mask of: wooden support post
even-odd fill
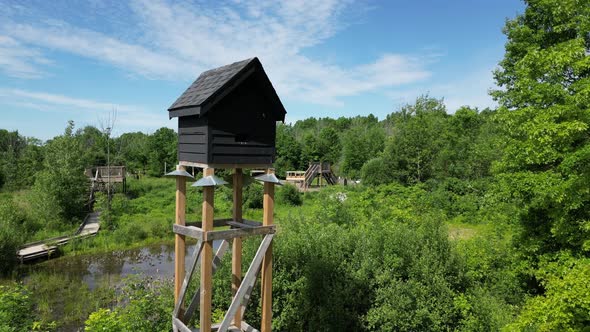
[[[175,306],[178,302],[183,282],[185,275],[185,235],[175,234],[175,293],[174,291],[175,298]],[[183,226],[185,225],[186,189],[186,177],[182,176],[176,176],[176,201],[175,224]],[[177,170],[184,170],[184,166],[177,165]],[[182,304],[180,307],[180,317],[182,317]]]
[[[200,301],[200,331],[210,332],[212,323],[211,319],[212,283],[212,251],[213,253],[212,241],[205,241],[203,247],[201,257]],[[205,232],[213,230],[214,208],[214,192],[215,188],[212,186],[204,186],[203,191],[202,216],[202,230]],[[214,175],[214,168],[205,168],[203,171],[203,177]]]
[[[271,243],[266,253],[262,265],[261,288],[262,306],[262,313],[261,332],[271,332],[272,310],[272,245]],[[268,226],[272,225],[274,220],[274,183],[266,182],[264,184],[263,211],[263,225]],[[267,169],[268,174],[274,173],[274,169]]]
[[[242,275],[242,239],[238,237],[233,240],[232,249],[232,296],[235,296],[240,286]],[[233,220],[236,222],[242,222],[242,200],[243,174],[241,168],[236,168],[233,177]],[[237,326],[241,326],[242,319],[240,310],[239,309],[233,319],[233,325]]]

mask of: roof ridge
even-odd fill
[[[202,72],[200,76],[203,75],[207,74],[212,72],[221,71],[238,64],[243,63],[248,63],[254,60],[257,57],[251,57],[253,58],[249,58],[242,60],[238,61],[228,64],[215,68],[207,70],[203,72]]]

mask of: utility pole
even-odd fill
[[[110,226],[111,222],[111,213],[110,215],[111,209],[111,179],[110,158],[110,136],[112,128],[113,127],[107,127],[106,129],[107,143],[107,211],[108,223]]]
[[[116,120],[117,112],[114,108],[111,113],[109,113],[106,119],[99,120],[101,131],[105,134],[107,141],[107,180],[106,184],[107,194],[107,221],[110,226],[111,220],[111,215],[110,217],[111,207],[111,194],[112,186],[111,179],[110,146],[110,137],[114,128]]]

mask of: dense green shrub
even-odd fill
[[[320,211],[301,215],[293,214],[281,220],[274,247],[273,295],[275,303],[273,326],[276,330],[301,331],[313,331],[452,330],[496,330],[511,319],[512,308],[508,302],[511,289],[504,282],[519,286],[514,278],[503,279],[499,276],[511,267],[506,262],[514,257],[507,255],[505,260],[494,261],[493,242],[484,251],[488,260],[483,267],[467,262],[476,260],[481,253],[475,250],[460,254],[442,222],[419,216],[400,222],[380,218],[375,214],[362,212],[370,207],[364,199],[371,197],[382,203],[400,211],[419,202],[405,201],[395,202],[399,196],[391,193],[405,191],[405,199],[420,191],[409,191],[403,187],[387,186],[376,191],[340,191],[336,188],[323,191],[314,197],[310,211]],[[221,266],[216,276],[214,302],[219,309],[229,305],[229,260]],[[247,311],[248,320],[256,321],[260,320],[259,311],[254,307]],[[246,248],[246,257],[252,257],[257,241]],[[256,287],[250,303],[257,304],[259,294]]]
[[[283,204],[293,206],[300,206],[303,202],[302,195],[297,188],[293,185],[289,184],[286,184],[277,188],[277,204]]]
[[[273,327],[277,330],[304,331],[448,330],[496,330],[510,322],[517,306],[522,304],[523,293],[520,287],[518,259],[511,246],[510,238],[504,237],[502,232],[457,241],[450,238],[444,223],[447,218],[446,206],[436,207],[427,185],[406,187],[396,183],[371,187],[362,186],[348,187],[334,186],[306,195],[303,206],[292,210],[280,201],[277,205],[278,232],[274,243],[273,284],[274,312]],[[131,244],[154,238],[172,238],[170,231],[174,213],[173,182],[165,179],[148,179],[144,184],[137,183],[137,191],[143,186],[151,188],[137,198],[126,201],[126,209],[134,212],[118,217],[119,226],[112,235],[118,242]],[[162,314],[162,323],[158,319],[154,324],[169,324],[169,311],[172,305],[153,308],[146,307],[139,297],[146,296],[153,302],[159,299],[146,293],[162,294],[173,289],[159,289],[161,284],[150,283],[148,287],[138,285],[139,293],[128,292],[124,295],[134,299],[128,304],[119,301],[120,306],[97,312],[85,323],[89,330],[110,327],[126,330],[139,313],[150,317]],[[227,308],[231,300],[231,260],[226,256],[214,278],[213,306],[217,314]],[[220,188],[216,193],[216,215],[229,214],[231,191],[227,188]],[[259,287],[254,287],[246,321],[256,322],[260,320]],[[244,240],[243,271],[246,271],[260,241],[259,237]],[[200,210],[200,190],[189,191],[190,201],[196,201],[194,210]],[[250,195],[262,198],[262,186],[253,183]],[[466,194],[458,184],[451,189],[458,194]],[[147,326],[134,325],[137,331],[150,330]],[[246,214],[259,215],[260,210],[246,210]],[[189,215],[200,218],[200,211],[192,211]],[[196,279],[191,286],[192,292],[198,283]]]
[[[263,186],[256,183],[253,183],[243,188],[243,196],[244,206],[248,208],[255,209],[261,209],[263,206]]]
[[[361,170],[361,182],[365,185],[375,186],[385,184],[392,182],[392,177],[388,174],[389,170],[385,162],[385,161],[382,157],[379,157],[368,160],[363,166]]]
[[[0,331],[29,331],[31,328],[35,317],[32,315],[33,307],[33,302],[27,289],[23,286],[19,284],[13,284],[10,286],[0,286]]]
[[[21,211],[11,200],[0,200],[0,274],[8,273],[16,263],[16,254],[18,247],[23,243],[23,224],[25,221],[25,217]]]
[[[171,329],[171,308],[173,308],[173,285],[169,282],[136,275],[131,275],[125,279],[117,297],[117,306],[113,309],[109,309],[103,308],[91,314],[85,323],[85,331],[167,331]]]
[[[107,193],[97,192],[95,195],[95,200],[96,198],[94,209],[101,212],[100,217],[101,227],[108,230],[113,230],[117,229],[118,225],[118,221],[120,217],[128,211],[127,205],[128,201],[124,194],[119,193],[111,195],[111,199],[109,203]]]
[[[525,330],[536,331],[590,331],[590,258],[574,258],[569,254],[564,253],[555,259],[550,259],[542,263],[540,269],[535,273],[545,290],[545,295],[528,298],[516,321],[512,324],[507,326],[507,331],[521,331]]]

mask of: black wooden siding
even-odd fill
[[[251,139],[246,142],[240,142],[237,136],[228,132],[212,129],[211,134],[212,141],[211,148],[210,163],[219,164],[231,164],[235,163],[246,164],[273,164],[275,151],[274,144],[266,143],[255,139]]]
[[[206,119],[199,119],[197,116],[179,117],[178,144],[178,160],[202,163],[208,163],[208,129]]]
[[[224,99],[215,106],[215,110],[210,113],[208,122],[211,138],[211,147],[210,162],[216,164],[231,164],[235,163],[246,164],[273,164],[275,154],[275,139],[276,121],[272,111],[265,100],[264,90],[260,86],[263,80],[260,72],[251,75]]]

